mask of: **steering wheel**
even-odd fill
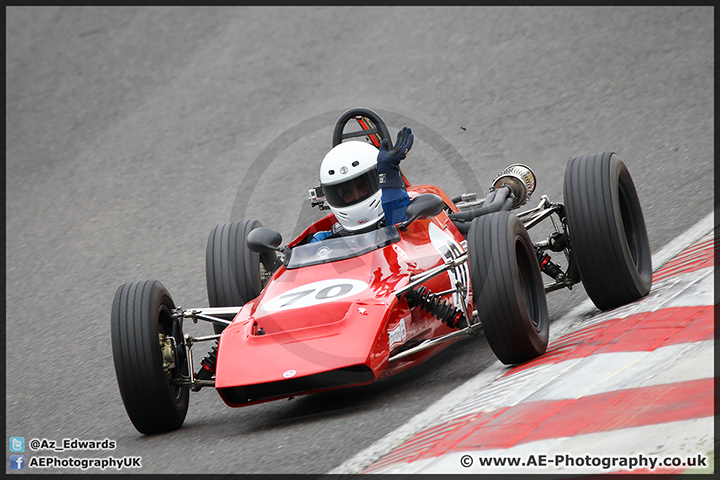
[[[393,148],[393,142],[388,129],[383,119],[374,111],[368,108],[361,107],[357,107],[348,110],[339,117],[334,128],[332,140],[332,146],[335,147],[347,139],[366,136],[376,148],[379,148],[383,140],[387,140],[389,149]],[[360,126],[361,130],[345,133],[344,132],[346,126],[351,119],[355,119]],[[407,187],[411,185],[401,170],[400,172],[404,183]]]
[[[345,140],[351,138],[367,136],[375,147],[379,149],[382,140],[388,139],[389,147],[392,148],[393,143],[386,125],[383,119],[377,113],[370,109],[361,107],[357,107],[346,111],[341,115],[337,121],[333,133],[332,144],[333,148]],[[343,133],[347,124],[351,119],[355,119],[361,128],[361,130],[347,133]]]

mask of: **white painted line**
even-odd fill
[[[658,252],[652,256],[652,263],[655,272],[666,263],[692,244],[699,240],[714,229],[714,212],[711,211],[709,214],[688,230],[676,238],[664,247]]]
[[[500,377],[507,371],[507,367],[497,361],[485,370],[453,390],[422,412],[417,414],[401,427],[391,432],[381,439],[334,469],[328,474],[347,474],[358,473],[417,433],[427,428],[438,418],[443,416],[477,394]],[[712,212],[692,227],[651,257],[655,272],[675,256],[711,231],[714,225],[714,213]],[[583,316],[588,316],[595,308],[590,300],[586,299],[560,319],[552,323],[550,330],[555,338],[565,334],[572,329],[574,321]]]

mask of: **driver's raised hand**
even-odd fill
[[[379,149],[378,163],[385,162],[390,162],[397,165],[400,161],[406,157],[407,152],[411,149],[414,139],[411,128],[403,127],[403,129],[398,132],[397,139],[392,149],[389,149],[389,142],[384,139]]]
[[[381,188],[399,188],[405,185],[400,174],[399,165],[400,161],[406,157],[407,152],[411,149],[414,139],[411,129],[407,127],[403,127],[403,129],[398,133],[396,142],[393,148],[389,149],[389,142],[384,139],[380,147],[377,160],[378,164],[379,183]]]

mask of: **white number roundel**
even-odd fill
[[[268,300],[263,302],[261,308],[266,311],[270,312],[307,307],[324,303],[338,300],[355,295],[367,289],[368,285],[362,281],[354,279],[328,279],[300,286],[292,289]]]

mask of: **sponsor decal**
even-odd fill
[[[389,340],[389,350],[396,346],[401,345],[405,343],[407,338],[407,334],[405,322],[405,319],[401,319],[398,325],[394,329],[388,330]]]
[[[282,376],[285,378],[290,378],[296,375],[297,372],[294,370],[289,370],[285,372],[284,372]]]
[[[330,248],[323,246],[317,250],[316,255],[318,259],[324,259],[330,256],[331,252]]]
[[[364,219],[360,219],[357,223],[361,225],[362,224],[367,223],[369,220],[369,218],[362,218]]]
[[[400,247],[396,244],[393,244],[392,247],[395,252],[401,257],[407,259],[409,258],[409,255]]]
[[[330,279],[299,286],[261,303],[260,308],[268,312],[280,311],[317,305],[342,299],[356,295],[362,292],[368,288],[368,284],[362,281],[354,279]]]
[[[428,229],[431,242],[434,247],[443,257],[446,261],[454,259],[465,253],[466,249],[461,246],[453,237],[435,224],[431,222]],[[447,273],[453,286],[459,281],[466,286],[470,286],[470,277],[467,263],[463,263],[457,267],[450,270]],[[461,296],[457,293],[453,293],[452,297],[454,305],[459,307],[461,303]]]

